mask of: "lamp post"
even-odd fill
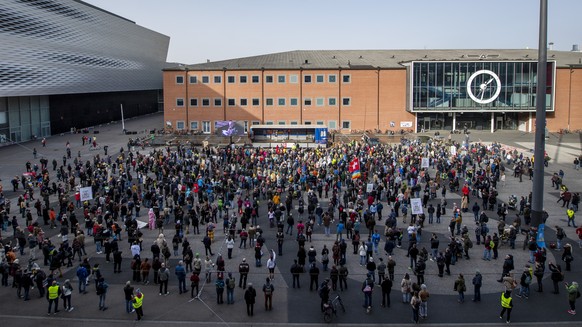
[[[547,47],[547,0],[540,0],[539,46],[538,51],[537,76],[536,105],[536,120],[535,143],[534,153],[535,157],[534,166],[534,174],[532,194],[531,219],[531,226],[537,228],[540,224],[544,223],[543,218],[544,167],[545,153],[546,104]]]

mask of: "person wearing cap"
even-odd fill
[[[134,296],[132,293],[132,305],[136,313],[136,321],[140,321],[142,318],[144,314],[143,313],[143,302],[144,296],[142,292],[141,292],[139,288]]]
[[[242,262],[239,265],[239,272],[240,276],[239,281],[239,287],[243,289],[243,285],[246,285],[247,281],[247,277],[250,270],[250,265],[246,262],[246,258],[243,258]]]
[[[61,294],[61,289],[57,283],[54,279],[51,284],[47,289],[46,296],[49,304],[48,307],[48,315],[52,314],[51,313],[51,309],[54,302],[54,314],[58,313],[59,312],[58,307],[58,300]]]
[[[246,289],[244,296],[245,302],[246,302],[247,314],[249,316],[253,316],[254,314],[254,306],[256,299],[256,291],[253,287],[253,283],[248,283]]]
[[[131,286],[131,282],[127,281],[123,289],[126,305],[126,311],[128,314],[134,312],[135,310],[133,307],[133,301],[134,287]]]

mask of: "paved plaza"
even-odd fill
[[[323,324],[317,291],[309,291],[309,275],[301,275],[301,289],[292,288],[292,277],[289,270],[298,250],[294,236],[285,237],[282,256],[278,256],[274,282],[273,311],[265,311],[261,289],[268,272],[263,258],[263,267],[254,267],[254,252],[252,248],[242,249],[235,246],[232,259],[226,259],[226,272],[234,272],[238,284],[238,266],[244,257],[251,264],[249,279],[256,287],[258,294],[253,318],[246,315],[242,289],[236,288],[234,305],[217,304],[214,284],[202,284],[201,299],[191,299],[189,293],[178,295],[178,283],[172,271],[179,259],[172,257],[170,261],[171,271],[168,296],[158,296],[158,285],[133,285],[144,293],[144,320],[138,324],[177,325],[187,324],[206,325],[312,325]],[[428,319],[420,321],[424,325],[490,325],[499,323],[500,297],[502,285],[496,281],[501,275],[503,260],[506,254],[513,254],[515,262],[515,273],[518,277],[529,258],[529,252],[522,250],[524,236],[519,234],[514,251],[506,245],[499,248],[499,260],[482,261],[483,247],[475,245],[470,251],[471,260],[461,259],[452,267],[450,276],[438,277],[436,263],[428,260],[425,281],[431,295],[428,304]],[[40,324],[50,326],[73,324],[77,326],[104,326],[133,324],[135,315],[125,313],[123,286],[131,277],[129,244],[124,239],[119,244],[123,253],[122,274],[113,274],[113,264],[106,262],[103,254],[96,254],[92,239],[88,237],[86,243],[91,264],[99,263],[104,276],[110,286],[107,296],[108,311],[98,311],[98,297],[91,283],[85,295],[73,293],[72,301],[75,311],[62,312],[55,316],[46,317],[47,299],[38,299],[38,290],[31,291],[31,301],[25,302],[17,298],[15,289],[0,287],[0,318],[5,326],[36,326]],[[380,324],[406,325],[411,323],[411,306],[401,302],[400,281],[405,273],[411,273],[411,280],[417,280],[408,268],[405,237],[402,248],[395,249],[396,270],[390,308],[381,308],[380,288],[374,291],[372,312],[367,314],[362,307],[364,298],[360,289],[366,274],[365,268],[359,265],[359,256],[352,254],[352,245],[348,240],[347,265],[349,272],[348,291],[339,292],[347,308],[347,313],[339,312],[331,323],[345,325]],[[566,273],[565,281],[582,281],[582,258],[574,228],[567,227],[565,208],[556,203],[560,192],[551,187],[550,176],[561,169],[565,172],[564,183],[573,192],[582,192],[581,172],[574,169],[573,158],[581,154],[581,137],[577,134],[551,134],[547,141],[547,153],[552,159],[546,169],[544,207],[549,214],[546,232],[546,241],[555,241],[555,225],[563,226],[575,252],[572,271]],[[17,212],[15,205],[19,192],[13,192],[9,180],[25,172],[25,161],[37,162],[42,156],[51,162],[55,157],[60,163],[65,152],[65,144],[69,141],[73,155],[80,153],[82,160],[91,160],[96,153],[103,155],[103,150],[90,151],[81,145],[81,134],[67,134],[49,137],[45,148],[39,140],[0,148],[0,172],[5,196],[12,201],[12,213]],[[562,289],[560,295],[552,294],[552,285],[546,268],[543,293],[536,293],[534,283],[529,300],[513,297],[512,324],[529,325],[581,325],[582,311],[576,316],[567,315],[568,304],[566,292]],[[528,156],[533,155],[533,135],[516,131],[500,131],[495,133],[475,132],[470,135],[470,142],[498,142],[509,148],[514,148]],[[122,146],[126,151],[129,135],[123,135],[121,124],[117,122],[92,128],[87,136],[96,136],[100,147],[107,145],[109,154],[117,154]],[[441,241],[439,249],[444,250],[447,241],[450,209],[455,202],[460,206],[461,193],[447,193],[448,209],[440,224],[425,224],[420,246],[430,251],[430,235],[435,232]],[[506,202],[510,195],[527,196],[533,184],[525,174],[521,182],[508,172],[506,185],[498,187],[499,199]],[[125,121],[126,129],[138,131],[133,137],[146,137],[150,129],[159,128],[164,124],[161,113]],[[307,242],[307,247],[312,245],[319,253],[325,244],[330,250],[336,237],[323,235],[323,227],[315,225],[312,242]],[[269,228],[266,216],[266,201],[262,201],[259,223],[265,232],[267,249],[276,248],[275,228]],[[473,292],[470,282],[477,269],[483,274],[482,302],[471,302]],[[459,305],[453,286],[458,273],[463,273],[467,282],[466,302]],[[144,236],[142,258],[151,258],[150,246],[158,235],[157,230],[143,229]],[[219,221],[213,251],[226,256],[225,238]],[[195,253],[205,254],[200,235],[186,234]],[[473,242],[475,225],[470,211],[463,216],[463,224],[468,226]],[[561,252],[548,250],[547,262],[561,262]],[[497,213],[487,210],[491,232],[496,229]],[[60,282],[68,278],[76,284],[75,266],[66,271]],[[47,235],[58,245],[56,229],[46,231]],[[173,225],[168,225],[166,236],[169,242],[173,234]],[[147,210],[143,209],[139,220],[147,221]],[[383,250],[374,258],[388,260]],[[516,212],[510,211],[507,221],[513,221]],[[13,235],[10,229],[2,234],[5,239]],[[328,199],[321,198],[321,206],[327,208]],[[454,139],[462,142],[464,135],[452,135]],[[330,273],[321,271],[320,281]],[[34,148],[37,152],[37,159],[32,158]],[[385,214],[391,210],[385,202]],[[367,231],[362,227],[362,235],[367,237]],[[399,227],[403,227],[401,216],[398,220]],[[436,205],[440,198],[440,191],[439,198],[430,202]],[[150,148],[134,150],[149,152]],[[472,196],[469,208],[476,199]]]

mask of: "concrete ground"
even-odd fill
[[[201,300],[192,300],[188,294],[179,295],[176,278],[170,280],[170,296],[159,296],[156,284],[139,285],[145,296],[144,302],[145,320],[139,324],[176,325],[189,324],[210,326],[217,325],[318,325],[323,323],[317,292],[309,292],[307,274],[301,276],[302,289],[291,289],[290,266],[298,248],[293,238],[286,236],[283,255],[277,258],[273,311],[265,311],[259,291],[254,317],[247,317],[241,288],[235,289],[235,305],[217,304],[214,285],[202,285]],[[519,236],[515,251],[504,246],[499,249],[500,259],[488,262],[481,259],[482,247],[476,245],[470,250],[471,260],[461,260],[451,268],[452,275],[439,278],[436,274],[436,263],[427,261],[426,284],[431,294],[429,301],[429,318],[420,322],[425,325],[494,325],[499,323],[499,297],[502,287],[496,280],[500,276],[503,256],[510,252],[514,257],[518,275],[528,259],[528,253],[520,249],[524,236]],[[91,283],[87,295],[73,294],[74,311],[67,313],[62,311],[55,316],[46,317],[47,300],[38,298],[37,290],[32,291],[32,301],[26,302],[17,299],[15,289],[0,287],[0,318],[6,325],[33,326],[40,324],[54,326],[71,323],[80,326],[126,325],[133,322],[134,314],[125,314],[122,288],[126,281],[131,279],[129,245],[124,241],[120,242],[124,256],[121,274],[112,274],[112,264],[105,262],[104,255],[96,255],[93,243],[88,241],[88,252],[91,263],[100,263],[104,276],[110,285],[107,299],[108,311],[98,311],[98,298]],[[374,293],[372,314],[366,314],[362,307],[363,299],[360,287],[365,275],[364,268],[359,266],[357,256],[351,254],[351,243],[348,248],[349,291],[340,292],[348,311],[333,318],[333,323],[346,326],[368,324],[386,324],[403,325],[411,323],[410,305],[401,303],[400,279],[408,271],[404,240],[403,249],[396,249],[394,257],[397,263],[395,284],[391,296],[392,304],[391,308],[381,308],[379,288]],[[563,168],[565,175],[564,182],[574,192],[582,191],[580,172],[573,169],[573,157],[581,153],[581,140],[579,134],[553,135],[547,141],[547,152],[552,159],[546,171],[544,206],[550,215],[546,240],[555,241],[553,225],[566,226],[565,209],[556,203],[559,193],[551,188],[550,174]],[[48,137],[46,149],[37,141],[0,148],[0,175],[6,196],[15,202],[18,193],[12,192],[9,181],[13,176],[22,174],[26,160],[33,162],[32,149],[37,148],[38,156],[62,161],[66,142],[70,141],[73,154],[81,151],[82,160],[90,160],[96,152],[81,146],[80,134],[68,135]],[[543,293],[536,293],[534,285],[529,300],[514,298],[515,307],[512,313],[512,324],[533,325],[580,325],[582,313],[575,316],[567,315],[568,304],[564,289],[559,295],[551,294],[551,282],[546,275]],[[495,133],[473,132],[470,137],[472,142],[498,142],[531,155],[533,135],[520,132],[499,131]],[[127,149],[128,136],[122,134],[120,122],[94,127],[99,145],[109,145],[110,154],[118,153],[120,147]],[[226,270],[236,272],[242,257],[251,263],[250,281],[260,289],[268,272],[265,267],[254,268],[253,249],[235,249],[232,260],[227,260]],[[149,129],[163,126],[163,115],[156,114],[126,121],[126,129],[141,131],[137,136],[145,136]],[[499,199],[506,201],[511,194],[526,195],[531,191],[531,183],[526,176],[522,183],[508,174],[506,186],[499,188]],[[444,215],[442,224],[426,224],[421,245],[429,248],[429,233],[437,233],[444,248],[448,217]],[[470,302],[473,292],[469,282],[477,268],[483,273],[482,303]],[[574,245],[573,271],[566,274],[566,281],[582,281],[581,249]],[[457,304],[453,285],[458,273],[463,273],[468,284],[465,303]],[[321,227],[315,228],[312,244],[319,253],[325,243],[330,249],[334,238],[325,236]],[[269,229],[262,206],[260,224],[266,232],[267,248],[275,247],[274,229]],[[157,231],[144,230],[144,250],[141,257],[150,257],[149,246],[157,236]],[[217,230],[213,252],[225,254],[223,233]],[[188,234],[188,238],[196,252],[204,253],[200,235]],[[459,194],[447,194],[449,209],[455,201],[460,204]],[[574,229],[565,227],[569,242],[576,245]],[[463,222],[470,230],[474,229],[473,217],[465,216]],[[560,253],[550,250],[548,261],[559,261]],[[67,271],[64,277],[76,281],[74,268]],[[47,233],[56,240],[56,232],[52,230]],[[463,135],[452,135],[461,142]],[[496,218],[495,212],[488,212],[489,217]],[[145,221],[145,210],[142,210],[141,220]],[[169,232],[165,234],[169,240],[174,232]],[[492,219],[489,225],[494,227],[496,221]],[[325,208],[328,199],[321,199]],[[172,259],[171,266],[175,266],[177,259]],[[322,272],[320,281],[327,276]],[[387,258],[381,251],[379,257]]]

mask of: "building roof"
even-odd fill
[[[538,49],[425,49],[423,50],[298,50],[247,57],[189,65],[177,64],[164,68],[165,71],[184,70],[222,70],[293,69],[392,69],[402,69],[404,64],[413,61],[537,61]],[[548,50],[548,60],[557,62],[557,67],[568,67],[582,64],[582,52]]]

